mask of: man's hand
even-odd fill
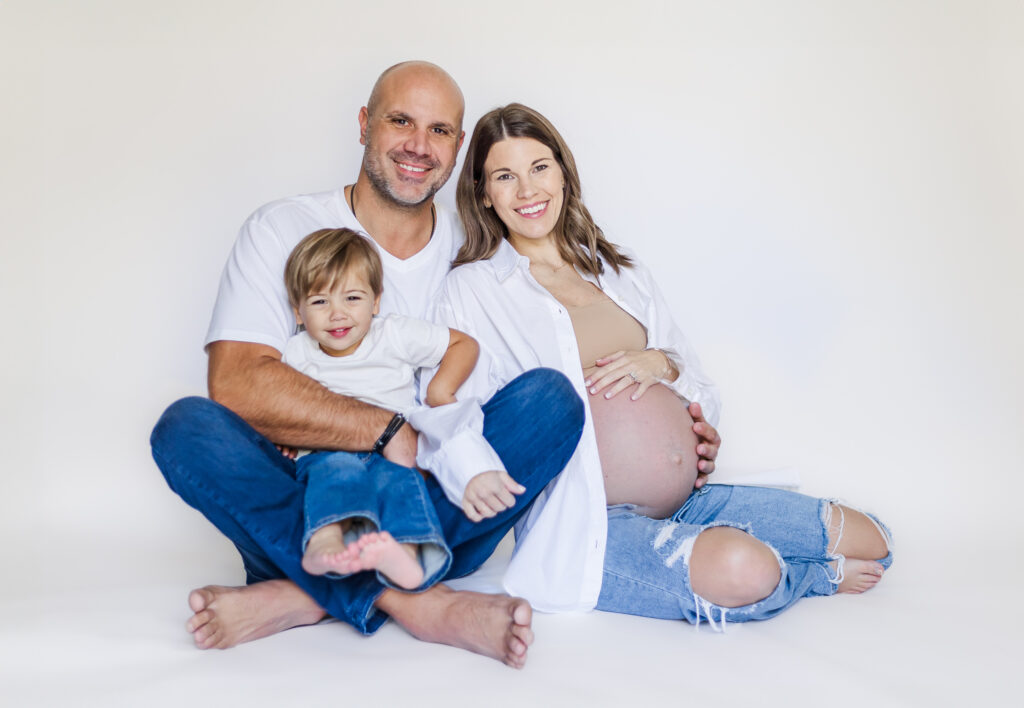
[[[463,511],[471,521],[478,522],[485,518],[491,518],[503,511],[514,506],[516,500],[514,496],[525,492],[526,488],[516,482],[504,470],[497,470],[479,473],[471,479],[466,488],[462,502]]]
[[[418,442],[418,432],[406,422],[397,432],[383,449],[382,454],[386,459],[396,464],[406,467],[415,468]]]
[[[707,476],[714,472],[716,459],[721,442],[721,438],[715,428],[705,420],[699,403],[694,402],[689,405],[688,410],[694,421],[693,430],[698,438],[698,445],[696,449],[699,458],[697,463],[698,475],[694,485],[695,490],[701,488],[706,482]]]

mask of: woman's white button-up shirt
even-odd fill
[[[525,598],[538,610],[551,612],[593,609],[601,588],[607,521],[606,504],[600,460],[574,331],[568,312],[529,273],[529,261],[504,241],[493,258],[456,268],[448,275],[433,316],[437,322],[462,330],[478,340],[481,352],[476,368],[458,393],[459,402],[451,409],[478,406],[520,373],[541,366],[563,371],[585,403],[586,418],[581,440],[565,470],[548,485],[516,528],[517,545],[504,579],[506,591]],[[648,347],[660,349],[673,358],[681,375],[669,386],[686,400],[700,402],[707,421],[717,424],[720,398],[714,385],[703,372],[697,356],[675,324],[668,307],[648,271],[640,263],[616,273],[607,263],[600,279],[581,273],[647,329]],[[420,465],[427,469],[451,470],[439,480],[452,501],[458,503],[474,470],[450,464],[455,454],[479,457],[468,449],[486,443],[478,433],[448,442],[421,440]]]

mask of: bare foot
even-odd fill
[[[874,561],[848,558],[844,561],[843,572],[843,579],[838,586],[837,593],[861,593],[874,587],[880,580],[884,571],[883,565]]]
[[[353,566],[358,556],[358,548],[346,547],[343,538],[343,529],[341,524],[334,523],[324,526],[315,531],[310,538],[302,559],[302,568],[311,575],[323,575],[329,572],[347,575],[362,569]]]
[[[389,614],[416,638],[425,641],[445,644],[494,658],[516,669],[524,667],[528,646],[533,643],[534,635],[531,628],[532,609],[526,600],[505,595],[495,595],[464,591],[456,592],[443,585],[438,585],[421,594],[407,594],[387,589],[377,601],[377,607]]]
[[[208,586],[192,591],[189,596],[189,604],[194,613],[185,626],[199,649],[219,648],[224,649],[249,641],[257,639],[297,626],[315,624],[327,614],[304,592],[289,580],[271,580],[243,587]]]
[[[386,531],[363,534],[356,542],[359,550],[359,560],[352,567],[358,566],[358,570],[377,570],[398,586],[408,589],[415,589],[423,583],[424,573],[417,556],[417,546],[413,544],[400,544]]]

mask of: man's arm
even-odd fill
[[[210,397],[238,414],[259,432],[276,443],[299,448],[359,451],[370,450],[393,416],[391,412],[330,391],[319,383],[282,362],[280,353],[272,347],[255,343],[231,341],[216,341],[209,344],[208,385]],[[391,461],[407,466],[415,466],[417,435],[410,425],[404,425],[384,449],[384,455]]]

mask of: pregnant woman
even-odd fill
[[[542,493],[517,529],[517,545],[505,579],[506,588],[544,611],[596,609],[716,624],[772,617],[802,597],[869,590],[891,563],[888,532],[875,518],[837,502],[773,489],[720,485],[696,486],[698,457],[693,415],[717,423],[718,397],[647,270],[603,236],[583,204],[574,158],[556,129],[540,113],[513,103],[486,114],[476,126],[458,183],[457,203],[467,236],[437,307],[439,321],[473,335],[481,345],[480,363],[459,393],[460,401],[474,396],[482,400],[521,372],[539,366],[565,372],[588,406],[581,444],[563,473]]]

